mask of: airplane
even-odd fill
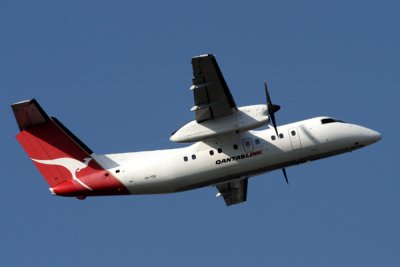
[[[217,197],[223,198],[227,207],[247,200],[248,178],[281,168],[287,184],[288,182],[286,168],[292,166],[348,152],[373,144],[381,139],[381,134],[365,127],[344,122],[330,117],[322,116],[277,126],[275,113],[280,109],[279,105],[273,104],[265,80],[264,85],[266,100],[264,104],[237,107],[237,106],[213,54],[206,54],[192,58],[193,77],[190,89],[194,96],[194,105],[192,109],[195,115],[195,119],[174,132],[169,139],[174,142],[191,144],[181,148],[126,153],[106,154],[99,155],[95,153],[71,132],[56,118],[48,116],[35,99],[15,103],[11,106],[20,130],[16,137],[20,144],[48,183],[51,193],[57,196],[74,197],[81,199],[92,196],[131,195],[171,193],[211,186],[217,187]]]

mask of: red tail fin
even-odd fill
[[[91,157],[92,151],[63,125],[55,118],[50,118],[43,110],[35,99],[31,100],[25,101],[11,105],[21,132],[16,136],[19,142],[46,180],[49,185],[52,192],[58,195],[84,197],[84,196],[99,195],[129,194],[121,182],[111,175],[111,173],[105,170]]]

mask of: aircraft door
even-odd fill
[[[254,147],[253,142],[251,138],[244,138],[242,141],[244,149],[245,152],[248,153],[253,151],[254,149]]]
[[[291,143],[291,145],[293,150],[301,149],[302,145],[301,144],[300,135],[299,137],[298,129],[296,128],[292,128],[290,129],[289,130],[289,135]]]

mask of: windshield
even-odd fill
[[[323,118],[325,119],[321,119],[321,123],[323,124],[334,123],[334,122],[343,123],[343,121],[334,119],[332,118]]]

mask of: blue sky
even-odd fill
[[[3,172],[0,189],[0,265],[5,266],[153,266],[158,265],[177,266],[396,266],[400,264],[399,195],[398,120],[400,43],[398,1],[235,1],[64,1],[0,1],[0,100],[2,128]],[[18,131],[10,106],[14,102],[35,97],[49,114],[57,117],[97,153],[123,152],[178,147],[169,141],[169,134],[195,117],[189,109],[194,102],[190,90],[192,72],[190,62],[191,56],[214,52],[237,105],[264,103],[263,79],[267,79],[273,100],[283,107],[277,115],[278,125],[325,114],[374,129],[383,134],[383,141],[359,151],[288,169],[290,187],[278,171],[252,178],[249,183],[248,202],[227,209],[221,199],[216,199],[214,187],[168,195],[89,198],[84,201],[50,196],[47,185],[14,138]]]

